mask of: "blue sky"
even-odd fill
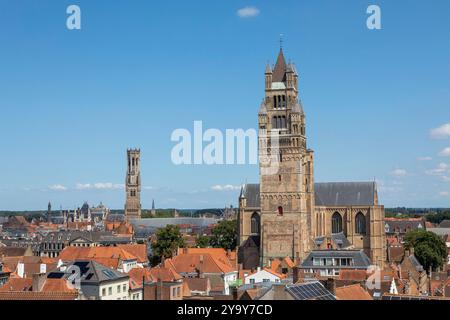
[[[279,33],[284,34],[284,49],[287,58],[295,62],[300,76],[300,92],[307,118],[308,145],[315,151],[315,181],[356,181],[376,179],[379,183],[381,202],[387,206],[450,206],[450,155],[450,127],[450,89],[450,2],[446,0],[424,1],[330,1],[137,1],[64,1],[0,0],[0,210],[44,209],[49,200],[57,208],[74,208],[86,200],[92,205],[101,201],[113,208],[122,208],[124,203],[125,156],[127,147],[140,147],[142,151],[143,206],[149,208],[154,197],[157,207],[199,208],[236,204],[239,184],[258,181],[257,165],[201,166],[174,166],[170,157],[174,143],[170,139],[172,131],[178,128],[192,129],[194,120],[202,120],[204,128],[256,128],[258,108],[264,93],[264,68],[267,61],[274,63],[279,47]],[[71,4],[79,4],[82,14],[82,30],[66,29],[66,8]],[[371,4],[380,5],[382,14],[382,30],[368,30],[366,9]],[[250,16],[240,17],[237,10],[251,6]]]

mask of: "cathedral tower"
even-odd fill
[[[294,65],[286,62],[281,48],[274,69],[267,64],[265,72],[265,97],[261,105],[258,116],[259,128],[260,189],[261,210],[260,215],[261,231],[260,256],[262,265],[267,265],[271,259],[289,256],[295,259],[305,257],[311,246],[311,232],[313,224],[314,196],[313,165],[313,152],[306,147],[305,117],[301,103],[298,97],[298,75]]]
[[[125,213],[126,219],[135,219],[141,217],[141,208],[140,195],[141,189],[140,166],[140,149],[127,149],[127,162],[126,187],[126,194]]]

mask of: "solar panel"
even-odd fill
[[[336,298],[318,282],[312,282],[314,283],[309,283],[296,285],[287,287],[288,292],[292,294],[297,300],[336,300]]]

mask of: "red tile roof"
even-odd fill
[[[218,254],[214,251],[211,253],[196,253],[180,254],[165,262],[165,263],[173,265],[174,269],[179,273],[192,273],[197,272],[201,269],[205,273],[231,273],[229,272],[237,271],[228,258],[222,254]],[[203,263],[200,263],[201,259],[203,259]],[[199,251],[194,250],[195,253]]]
[[[142,244],[126,244],[122,245],[118,245],[118,247],[123,249],[131,254],[136,257],[138,262],[141,263],[148,263],[147,246],[148,245]]]
[[[336,288],[335,294],[338,300],[373,300],[369,293],[365,290],[359,284],[356,284],[352,285],[341,287]]]
[[[0,292],[0,300],[24,300],[28,301],[33,300],[75,300],[79,297],[77,292],[41,292],[25,291],[20,292]]]

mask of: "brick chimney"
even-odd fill
[[[204,278],[204,273],[203,275],[204,267],[204,256],[202,255],[200,255],[199,260],[199,264],[198,277],[200,278]]]
[[[233,286],[232,288],[231,286],[233,300],[236,300],[234,301],[238,300],[238,288],[237,286]]]
[[[296,284],[298,282],[299,278],[299,269],[297,265],[294,265],[293,270],[293,284]]]
[[[46,274],[33,274],[32,277],[32,291],[35,292],[41,292],[45,283],[46,279]]]
[[[325,282],[324,284],[326,289],[332,293],[334,296],[336,292],[336,283],[334,278],[328,278]]]

